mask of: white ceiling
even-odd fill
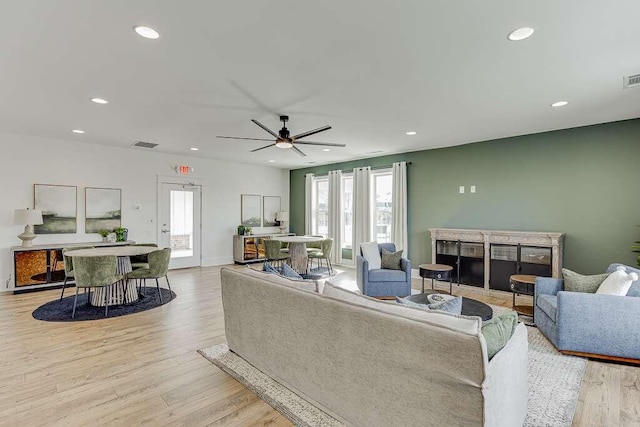
[[[318,1],[68,0],[5,0],[0,18],[0,131],[127,147],[137,140],[159,143],[157,151],[291,168],[373,156],[371,152],[382,150],[378,155],[455,145],[503,137],[640,117],[640,88],[622,90],[622,76],[639,73],[640,2],[636,0],[443,1]],[[250,153],[266,143],[215,139],[216,135],[269,138],[268,134],[249,121],[256,118],[275,131],[279,129],[277,114],[289,114],[292,135],[328,124],[334,128],[309,140],[348,144],[324,153],[320,147],[301,147],[308,157],[275,147]],[[508,32],[522,25],[535,28],[535,35],[519,43],[506,40]],[[142,39],[133,32],[133,25],[149,25],[161,33],[159,40]],[[111,103],[97,106],[88,99],[101,96]],[[565,108],[549,108],[557,100],[571,101]],[[83,136],[70,133],[77,128],[87,131]],[[419,132],[413,137],[404,134],[410,130]]]

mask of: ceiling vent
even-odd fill
[[[154,148],[160,144],[141,141],[138,141],[131,145],[133,146],[143,148],[150,149]]]
[[[623,82],[623,88],[630,88],[640,86],[640,74],[635,74],[637,75],[629,76],[625,76]]]

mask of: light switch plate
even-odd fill
[[[464,194],[465,192],[465,188],[464,186],[460,186],[459,188],[459,192],[460,194]]]
[[[476,193],[476,186],[474,185],[470,187],[470,192],[472,193]]]

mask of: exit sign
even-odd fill
[[[187,165],[181,165],[177,166],[177,172],[182,175],[189,175],[192,171],[192,169]]]

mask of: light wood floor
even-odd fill
[[[59,289],[18,295],[0,294],[0,425],[36,426],[41,425],[224,425],[235,426],[258,425],[291,425],[287,420],[237,382],[196,353],[197,349],[225,341],[218,267],[170,271],[171,285],[179,297],[163,307],[134,315],[86,322],[54,323],[34,320],[30,314],[36,307],[59,296]],[[640,426],[640,368],[589,361],[573,425],[580,426]],[[457,294],[466,294],[493,304],[510,305],[509,295],[480,293],[460,287],[453,290]]]

